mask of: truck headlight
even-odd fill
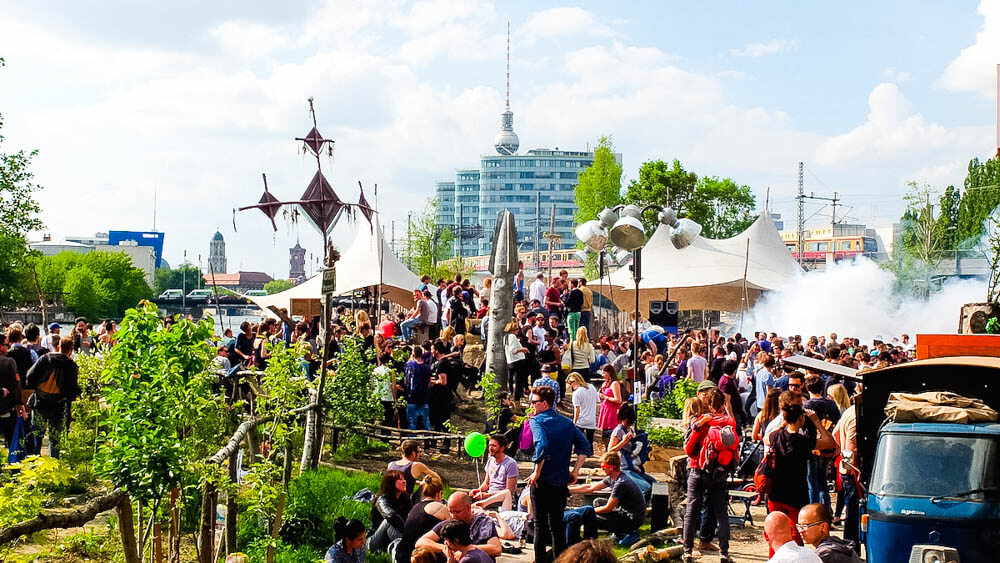
[[[911,554],[909,559],[909,563],[959,563],[959,555],[957,549],[942,546],[932,545],[916,545],[911,548]]]

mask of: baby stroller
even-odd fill
[[[736,477],[743,479],[752,479],[757,468],[763,459],[763,442],[759,441],[745,440],[741,442],[740,460],[736,470]]]

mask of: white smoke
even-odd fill
[[[862,343],[870,343],[875,337],[889,341],[905,333],[910,335],[912,343],[916,333],[957,333],[961,305],[970,302],[982,302],[986,296],[986,283],[979,280],[955,280],[946,282],[940,291],[930,293],[929,299],[901,299],[893,294],[895,276],[867,258],[859,258],[853,261],[838,262],[828,269],[806,272],[782,289],[764,295],[749,312],[743,324],[745,334],[761,329],[784,336],[798,334],[804,338],[835,333],[841,338],[848,336],[859,338]]]

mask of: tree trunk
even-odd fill
[[[131,499],[126,495],[118,505],[116,510],[118,518],[123,553],[126,563],[141,563],[138,551],[138,547],[135,534],[135,527],[132,510]]]
[[[0,545],[9,543],[20,537],[36,533],[40,531],[57,528],[69,528],[81,526],[92,520],[100,513],[117,507],[127,496],[123,490],[116,490],[97,497],[87,503],[67,511],[49,511],[40,513],[31,519],[0,530]]]
[[[178,505],[179,493],[179,489],[173,488],[170,494],[170,509],[169,546],[168,561],[171,563],[180,563],[180,538],[181,536],[179,523],[180,521],[180,510]]]
[[[153,528],[153,556],[155,563],[163,563],[162,534],[162,527],[160,522],[155,522]]]
[[[198,547],[200,559],[200,563],[212,563],[214,548],[214,534],[216,511],[216,490],[214,485],[207,481],[203,485],[200,528],[198,542]]]
[[[227,494],[227,499],[226,506],[227,510],[226,525],[226,540],[227,552],[232,553],[238,551],[237,540],[237,524],[238,508],[235,494]],[[237,479],[239,467],[237,462],[238,454],[238,448],[230,455],[228,465],[230,482],[234,485],[237,483]]]

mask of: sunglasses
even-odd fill
[[[544,400],[538,399],[530,399],[530,403],[533,404],[546,402]]]
[[[796,524],[795,527],[801,532],[805,531],[814,526],[825,523],[826,522],[820,521],[807,524]]]

